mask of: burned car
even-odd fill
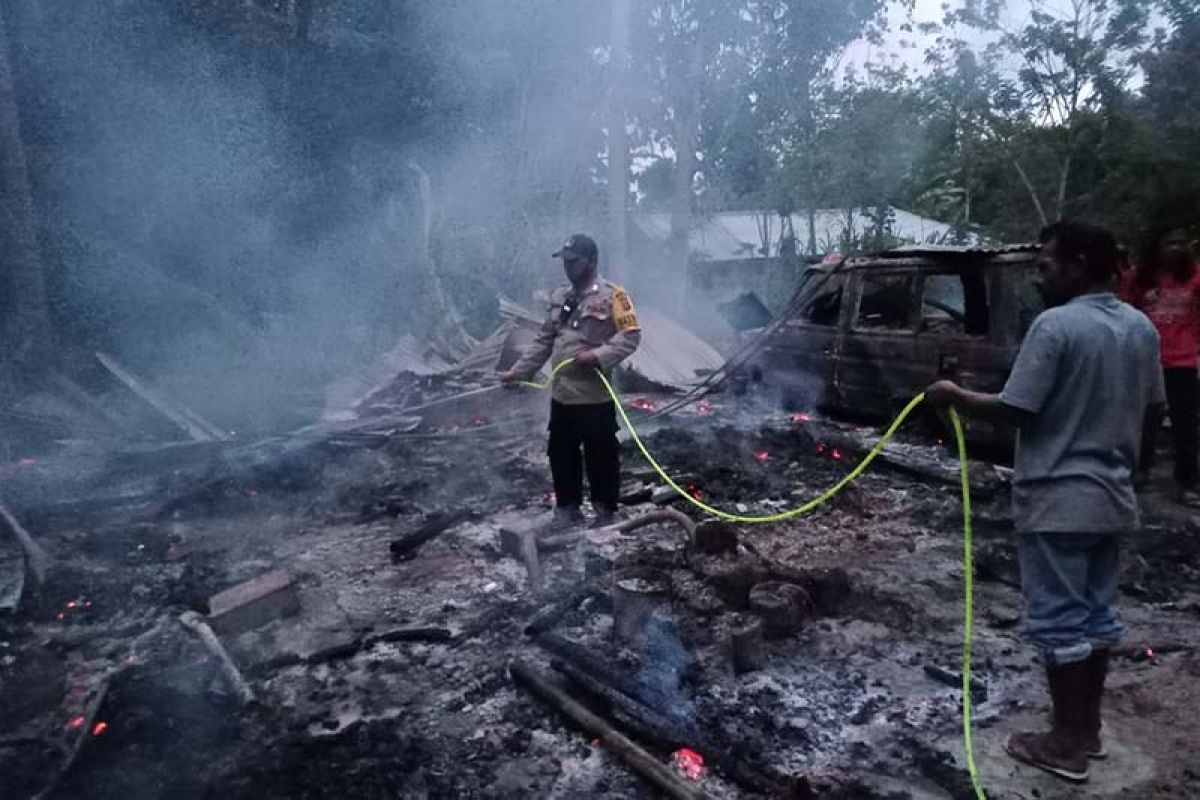
[[[786,321],[777,327],[754,362],[755,376],[779,389],[790,410],[820,410],[840,416],[874,421],[888,419],[933,380],[946,376],[980,391],[997,391],[1003,386],[1026,330],[1043,307],[1037,287],[1036,246],[1020,245],[994,249],[935,247],[919,245],[809,267],[802,278]],[[971,438],[1003,443],[1010,432],[974,422]]]

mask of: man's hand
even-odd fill
[[[574,365],[581,367],[597,367],[601,364],[595,350],[586,350],[574,357]]]
[[[520,377],[514,370],[498,371],[497,377],[501,384],[507,387],[514,387],[520,382]]]
[[[951,380],[940,380],[930,385],[925,392],[925,401],[934,408],[945,408],[963,404],[964,390]]]

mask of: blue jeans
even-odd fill
[[[1115,613],[1119,576],[1119,536],[1114,534],[1060,533],[1025,533],[1019,535],[1018,549],[1022,587],[1026,605],[1026,632],[1042,653],[1048,665],[1067,664],[1086,660],[1094,649],[1113,648],[1125,630]]]

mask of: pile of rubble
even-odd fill
[[[0,469],[9,532],[0,568],[21,577],[0,630],[0,795],[7,797],[463,798],[796,797],[867,798],[970,797],[960,736],[961,542],[955,463],[937,442],[899,441],[853,486],[806,518],[749,528],[706,520],[625,445],[624,521],[611,528],[548,535],[540,528],[553,503],[544,455],[543,395],[495,391],[482,378],[487,369],[405,369],[365,385],[351,413],[255,443],[223,439],[171,404],[198,434],[192,442],[61,454]],[[1136,636],[1118,663],[1109,718],[1116,768],[1093,779],[1094,796],[1178,797],[1198,788],[1187,745],[1200,717],[1165,703],[1198,675],[1194,566],[1200,542],[1187,521],[1151,518],[1147,537],[1137,542],[1123,583]],[[716,395],[651,421],[664,396],[643,394],[626,398],[649,446],[693,496],[720,507],[759,514],[796,506],[835,482],[875,441],[873,432],[803,414],[750,413],[743,400]],[[1041,699],[1035,664],[1021,639],[1004,470],[976,463],[979,605],[975,696],[981,769],[988,787],[1061,798],[1054,784],[1020,772],[998,755],[999,721],[1026,715]],[[1177,742],[1148,743],[1155,715],[1171,715]]]

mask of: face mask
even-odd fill
[[[577,284],[584,280],[589,274],[591,267],[588,261],[584,259],[572,259],[570,260],[564,260],[564,269],[568,278],[573,284]]]

